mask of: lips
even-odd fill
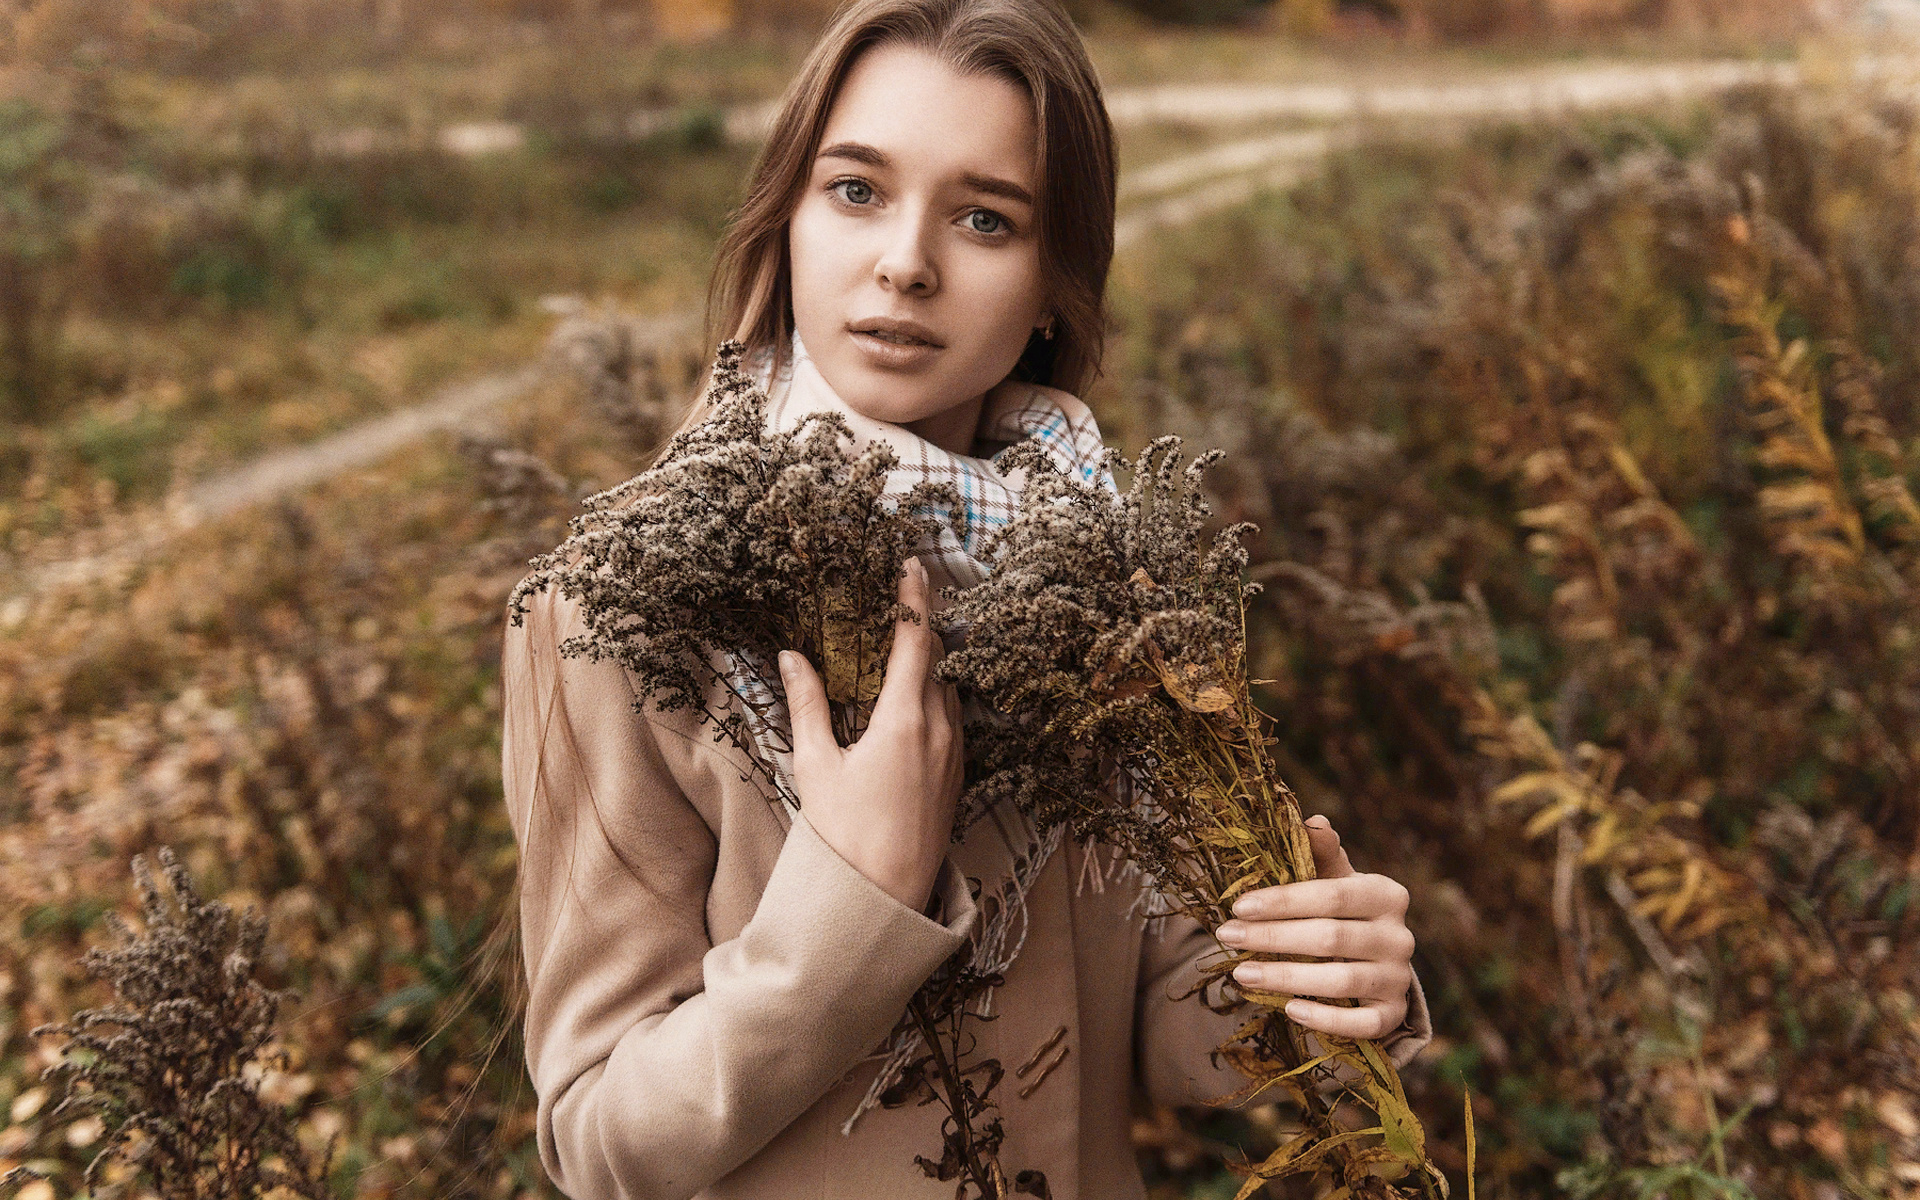
[[[912,320],[881,317],[874,317],[854,321],[847,326],[851,333],[867,335],[881,341],[895,345],[911,347],[923,346],[937,349],[944,348],[945,343],[928,327]]]

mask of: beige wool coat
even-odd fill
[[[537,1146],[546,1171],[572,1200],[950,1200],[954,1186],[924,1177],[913,1156],[941,1156],[941,1105],[875,1108],[841,1131],[881,1066],[879,1053],[912,993],[964,940],[981,917],[965,880],[998,881],[1013,855],[994,818],[983,818],[942,862],[929,918],[892,898],[744,778],[747,759],[688,710],[635,712],[633,679],[621,665],[558,655],[560,641],[584,630],[577,603],[550,589],[531,598],[524,626],[507,626],[503,660],[504,792],[520,848],[520,914],[529,996],[524,1025],[527,1065],[537,1093]],[[1232,1091],[1242,1080],[1207,1056],[1239,1021],[1169,997],[1196,979],[1196,962],[1218,947],[1198,924],[1177,916],[1148,921],[1131,912],[1139,885],[1122,886],[1107,860],[1067,841],[1047,863],[1030,892],[1027,941],[993,998],[994,1019],[975,1023],[979,1056],[997,1058],[1008,1072],[994,1095],[1004,1120],[1003,1166],[1044,1171],[1058,1200],[1135,1200],[1145,1194],[1129,1138],[1131,1089],[1138,1084],[1157,1102],[1193,1105]],[[1410,989],[1408,1019],[1382,1043],[1396,1064],[1406,1064],[1432,1037],[1426,1001],[1417,978]],[[1062,1028],[1057,1044],[1023,1079],[1014,1073]]]

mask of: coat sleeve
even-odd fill
[[[1174,1000],[1198,981],[1201,963],[1219,950],[1207,929],[1190,917],[1174,914],[1155,920],[1165,925],[1147,930],[1142,939],[1136,1012],[1136,1053],[1142,1085],[1154,1103],[1191,1107],[1228,1094],[1247,1082],[1230,1065],[1212,1065],[1209,1052],[1224,1041],[1250,1016],[1245,1010],[1226,1016],[1211,1012],[1196,997]],[[1434,1036],[1423,988],[1416,974],[1409,988],[1407,1013],[1401,1024],[1378,1042],[1397,1068],[1404,1068]],[[1309,1031],[1309,1046],[1319,1053],[1319,1040]],[[1322,1085],[1327,1091],[1339,1086],[1336,1080]],[[1340,1067],[1341,1076],[1353,1074],[1350,1068]]]
[[[889,1032],[914,991],[964,940],[978,914],[962,878],[946,863],[936,884],[938,922],[906,907],[844,860],[800,817],[793,822],[753,915],[736,938],[710,942],[705,904],[717,857],[716,834],[675,781],[656,735],[655,710],[635,713],[630,676],[616,664],[558,655],[559,641],[579,629],[578,612],[550,590],[530,599],[524,625],[507,627],[503,656],[504,792],[519,847],[520,923],[526,973],[525,1054],[537,1097],[537,1145],[546,1172],[572,1200],[666,1200],[693,1195],[753,1155],[828,1090]]]

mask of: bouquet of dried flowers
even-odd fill
[[[740,368],[741,344],[721,345],[707,398],[709,417],[668,441],[647,471],[585,500],[563,543],[537,558],[510,596],[511,621],[521,623],[528,597],[553,586],[580,600],[587,632],[562,644],[562,653],[618,662],[634,673],[641,703],[654,698],[663,712],[695,707],[721,740],[739,747],[775,793],[797,810],[799,799],[754,743],[769,738],[778,750],[791,752],[777,670],[779,649],[805,653],[824,679],[836,736],[844,745],[858,739],[878,695],[896,621],[918,618],[895,598],[906,560],[943,518],[959,519],[960,501],[950,485],[920,484],[904,497],[882,497],[897,456],[880,443],[850,455],[852,432],[837,413],[808,414],[793,431],[765,429],[766,396]],[[705,701],[713,682],[723,682],[741,704],[716,713]]]
[[[1248,890],[1314,878],[1316,868],[1298,804],[1270,757],[1272,719],[1253,704],[1246,668],[1246,602],[1260,586],[1242,581],[1250,522],[1231,526],[1202,554],[1202,525],[1210,510],[1199,484],[1222,451],[1202,453],[1181,473],[1180,438],[1166,436],[1150,444],[1132,466],[1131,488],[1122,496],[1072,478],[1026,444],[1005,451],[1000,468],[1028,470],[1019,511],[985,548],[994,568],[984,584],[955,594],[935,624],[967,630],[966,644],[939,663],[936,677],[975,690],[1007,723],[975,765],[967,802],[976,808],[1009,799],[1042,823],[1065,822],[1077,838],[1098,837],[1124,851],[1174,908],[1213,928],[1228,919],[1234,899]],[[1221,1104],[1281,1089],[1297,1100],[1308,1129],[1250,1170],[1240,1200],[1271,1179],[1306,1173],[1332,1175],[1340,1197],[1407,1196],[1386,1180],[1417,1170],[1429,1193],[1447,1194],[1446,1178],[1425,1157],[1423,1129],[1409,1107],[1394,1067],[1375,1042],[1318,1033],[1323,1050],[1281,1011],[1289,996],[1242,988],[1230,975],[1234,965],[1259,955],[1223,949],[1192,992],[1219,1013],[1255,1009],[1218,1053],[1250,1081]],[[1347,1096],[1377,1115],[1377,1122],[1355,1130],[1335,1118],[1336,1106]]]
[[[638,707],[654,699],[663,712],[695,707],[718,741],[731,742],[790,812],[800,801],[779,762],[793,750],[776,655],[787,648],[805,654],[824,680],[835,736],[843,746],[857,740],[872,717],[897,621],[919,617],[896,599],[899,578],[916,547],[935,543],[942,520],[960,534],[967,514],[955,487],[922,481],[903,494],[886,491],[897,455],[878,441],[853,454],[854,432],[837,412],[809,413],[790,431],[767,428],[765,392],[742,370],[740,342],[721,345],[707,392],[708,416],[668,441],[648,470],[587,500],[561,545],[536,559],[509,599],[512,622],[523,621],[527,598],[552,586],[580,600],[586,632],[561,643],[561,653],[619,662],[634,675]],[[965,946],[918,990],[901,1022],[922,1036],[925,1050],[886,1097],[890,1105],[939,1100],[946,1109],[942,1159],[916,1158],[925,1173],[991,1200],[1017,1192],[1046,1195],[1040,1172],[1003,1172],[995,1155],[1004,1134],[990,1096],[1002,1070],[992,1059],[961,1065],[971,1040],[962,1026],[972,1002],[1000,979],[973,966]],[[966,810],[956,819],[956,839],[978,810]],[[715,682],[732,701],[708,706]]]

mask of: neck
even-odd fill
[[[940,448],[957,455],[968,455],[974,443],[984,400],[984,393],[965,402],[924,418],[906,423],[902,427]]]

